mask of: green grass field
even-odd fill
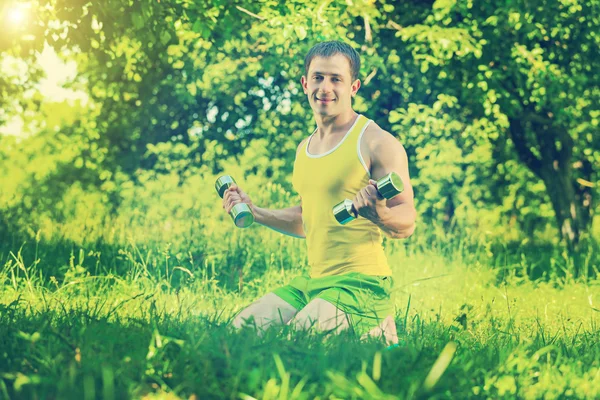
[[[390,350],[376,341],[361,343],[349,335],[327,336],[318,333],[288,332],[287,327],[270,329],[263,338],[250,329],[233,333],[226,325],[235,312],[302,271],[304,243],[263,230],[262,235],[263,272],[250,278],[237,277],[236,284],[225,285],[223,271],[245,271],[236,263],[235,252],[227,257],[207,259],[201,269],[163,256],[165,262],[151,270],[147,262],[150,253],[134,247],[119,251],[112,259],[77,250],[53,260],[44,260],[44,255],[8,252],[0,276],[0,398],[21,399],[110,399],[133,398],[201,399],[500,398],[600,398],[600,282],[563,279],[532,280],[490,266],[503,255],[481,252],[477,258],[463,256],[465,252],[435,248],[410,252],[401,242],[388,243],[388,254],[396,282],[396,317],[401,345]],[[122,262],[128,272],[118,275],[111,273],[110,266]],[[241,236],[234,234],[227,245],[234,247]],[[56,265],[61,274],[51,275],[50,264]]]
[[[0,0],[0,385],[0,400],[235,399],[600,399],[600,58],[598,54],[600,1],[308,0],[296,1],[156,0],[150,1]],[[414,199],[416,232],[406,240],[383,239],[394,280],[395,317],[400,343],[393,348],[374,338],[361,342],[348,331],[336,336],[277,325],[259,336],[250,326],[235,332],[228,324],[240,310],[308,269],[306,243],[255,224],[247,229],[236,229],[215,186],[218,178],[229,174],[257,207],[274,210],[296,207],[332,207],[345,196],[353,199],[355,183],[393,171],[402,174],[405,207]],[[375,207],[388,228],[408,224],[407,220]],[[309,197],[318,189],[329,193],[316,204]],[[361,127],[355,112],[374,121]],[[317,225],[303,215],[307,233]],[[327,160],[311,160],[334,152]]]

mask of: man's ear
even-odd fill
[[[351,86],[351,93],[353,97],[354,97],[361,86],[361,81],[358,79],[354,81]]]
[[[305,76],[302,76],[301,79],[301,84],[303,88],[304,93],[307,94],[308,92],[307,84],[307,80]]]

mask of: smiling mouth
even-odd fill
[[[333,99],[325,99],[317,98],[316,97],[317,101],[326,102],[331,102],[335,100]]]

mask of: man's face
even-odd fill
[[[315,113],[324,116],[331,116],[338,115],[352,107],[351,103],[351,99],[356,93],[360,86],[360,82],[357,78],[353,83],[352,80],[349,60],[340,53],[328,58],[320,57],[313,58],[309,66],[308,75],[301,80],[304,92],[308,97],[311,107]]]

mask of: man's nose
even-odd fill
[[[327,79],[323,79],[323,80],[320,86],[321,91],[325,93],[330,93],[332,89],[332,85],[331,81]]]

